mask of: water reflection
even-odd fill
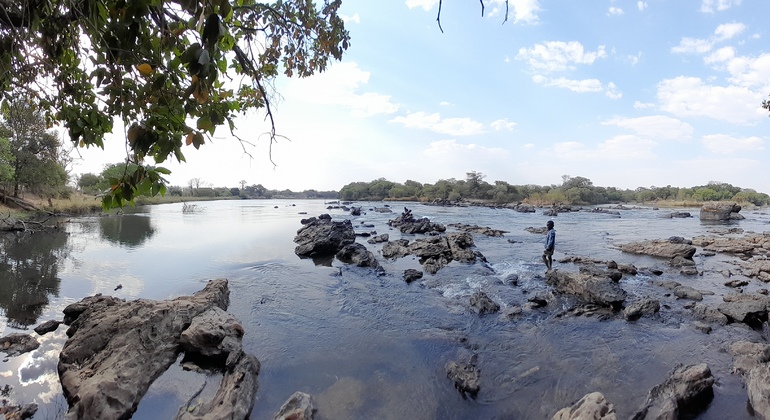
[[[100,236],[113,243],[130,248],[136,248],[140,246],[154,235],[156,230],[153,226],[149,217],[143,215],[131,214],[125,214],[120,216],[110,217],[104,217],[99,219]]]
[[[69,256],[68,234],[58,229],[46,232],[0,235],[0,306],[5,312],[9,325],[16,328],[25,329],[30,325],[35,324],[48,304],[50,295],[59,296],[60,280],[58,273],[58,260]]]

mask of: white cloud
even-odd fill
[[[405,5],[410,9],[418,7],[422,7],[426,11],[430,10],[438,4],[438,0],[406,0]]]
[[[608,10],[608,14],[611,15],[615,16],[619,16],[624,14],[624,11],[620,8],[612,6]]]
[[[324,72],[306,78],[292,79],[284,91],[284,96],[289,97],[297,101],[303,101],[314,104],[324,104],[341,106],[350,109],[357,116],[371,116],[381,114],[392,114],[398,110],[398,106],[391,102],[390,96],[371,92],[359,92],[363,86],[367,84],[370,76],[369,72],[361,70],[355,62],[343,62],[334,64]]]
[[[638,64],[642,56],[642,52],[641,51],[636,54],[638,55],[629,55],[627,56],[628,60],[632,66]]]
[[[508,7],[509,19],[512,19],[516,23],[523,23],[534,24],[538,22],[539,18],[537,14],[541,9],[539,5],[539,0],[508,0]],[[488,16],[493,17],[504,15],[505,11],[505,0],[493,0],[489,2],[491,9],[488,14]]]
[[[737,138],[733,136],[722,134],[716,134],[714,135],[707,135],[702,138],[703,145],[711,152],[721,154],[730,154],[738,152],[742,152],[759,151],[764,150],[764,140],[755,136],[743,138]]]
[[[514,122],[510,122],[507,118],[505,119],[501,119],[493,121],[490,125],[491,127],[497,131],[504,131],[502,130],[512,131],[517,124],[518,126],[518,123]]]
[[[358,24],[360,24],[361,21],[360,16],[357,12],[351,16],[345,15],[340,15],[340,16],[343,20],[346,23],[350,23],[350,22]]]
[[[756,122],[762,118],[766,118],[760,104],[764,94],[753,92],[744,87],[734,86],[723,87],[705,84],[700,78],[680,76],[674,79],[664,80],[658,84],[657,96],[660,103],[660,109],[680,117],[705,117],[737,124],[746,124]]]
[[[724,11],[729,9],[733,6],[738,6],[741,4],[741,0],[702,0],[700,12],[705,13],[713,13],[716,11]]]
[[[641,138],[633,135],[620,135],[607,140],[592,148],[587,147],[583,144],[578,142],[565,142],[555,144],[552,151],[552,156],[556,159],[567,161],[596,161],[638,159],[643,159],[652,158],[656,155],[651,150],[658,144],[650,139]]]
[[[635,110],[636,109],[647,109],[654,108],[655,106],[655,104],[651,103],[647,103],[639,101],[635,101],[633,106]]]
[[[575,80],[562,77],[558,78],[550,78],[540,75],[534,75],[532,78],[533,82],[548,87],[554,87],[563,88],[578,93],[605,92],[606,96],[616,100],[622,97],[622,93],[618,91],[614,83],[610,82],[605,86],[597,79],[591,79]]]
[[[754,88],[764,91],[770,88],[770,82],[767,77],[770,72],[770,53],[764,53],[756,57],[738,56],[740,57],[727,57],[725,62],[726,68],[730,75],[729,81],[734,84],[745,87]]]
[[[575,64],[585,64],[589,65],[593,63],[598,59],[607,57],[604,45],[599,46],[596,51],[585,51],[583,46],[580,42],[574,41],[568,42],[556,41],[552,41],[541,44],[537,44],[531,48],[521,48],[515,58],[526,62],[532,69],[550,72],[562,71],[575,69]]]
[[[439,102],[439,105],[442,106],[448,106],[453,105],[450,102],[446,101],[443,101]]]
[[[717,40],[721,41],[730,39],[740,34],[745,31],[746,27],[743,23],[733,23],[723,24],[718,26],[714,32]]]
[[[424,112],[409,113],[405,116],[400,116],[393,118],[390,122],[400,123],[409,128],[413,128],[429,130],[438,133],[456,136],[463,136],[481,134],[485,132],[483,124],[468,118],[450,118],[442,119],[439,113],[428,114]]]
[[[498,148],[491,148],[472,143],[465,144],[459,143],[455,140],[443,140],[441,141],[431,142],[428,148],[423,151],[424,154],[432,158],[453,158],[459,161],[473,160],[479,157],[501,159],[505,158],[509,153],[506,149]]]
[[[713,46],[713,41],[709,40],[690,38],[682,38],[678,46],[672,47],[671,51],[674,53],[689,53],[702,54],[710,51]]]
[[[712,64],[723,63],[727,62],[735,57],[735,50],[731,47],[723,47],[704,57],[704,62],[707,64]]]
[[[675,118],[659,115],[634,118],[616,118],[603,122],[602,125],[615,126],[632,131],[641,137],[655,139],[688,140],[693,136],[694,129],[691,125]]]
[[[643,11],[648,7],[648,3],[644,1],[638,1],[637,3],[637,7],[639,11]]]

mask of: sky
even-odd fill
[[[237,118],[237,134],[251,144],[242,144],[221,130],[199,150],[185,148],[186,163],[167,162],[162,165],[172,170],[168,183],[183,186],[195,177],[214,187],[238,187],[241,181],[279,190],[338,190],[348,183],[382,178],[401,183],[411,180],[430,184],[442,179],[464,179],[469,171],[481,172],[489,183],[499,180],[512,184],[561,185],[563,175],[587,177],[597,186],[628,188],[659,186],[690,187],[714,181],[770,193],[770,114],[760,106],[770,93],[770,8],[762,0],[598,0],[580,1],[510,0],[507,22],[504,0],[485,0],[483,18],[478,0],[443,1],[441,12],[441,30],[437,24],[438,0],[344,1],[341,10],[352,41],[341,62],[335,62],[323,73],[304,79],[279,77],[273,84],[279,97],[273,102],[277,133],[286,137],[269,147],[265,114],[255,111]],[[108,137],[105,149],[79,149],[73,173],[100,173],[105,164],[120,162],[126,154],[123,134]]]

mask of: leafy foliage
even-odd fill
[[[345,185],[339,192],[341,200],[372,200],[377,201],[385,199],[423,201],[447,200],[452,201],[463,199],[482,200],[503,204],[520,202],[524,201],[538,205],[565,204],[600,204],[626,202],[648,202],[662,200],[694,201],[698,202],[709,201],[730,200],[742,203],[751,203],[758,206],[770,205],[770,196],[750,189],[745,189],[725,183],[711,182],[704,186],[696,186],[691,188],[665,187],[638,188],[634,190],[622,190],[612,187],[604,187],[594,186],[592,181],[586,177],[563,175],[561,185],[542,186],[532,185],[511,185],[504,181],[495,181],[493,185],[483,181],[485,175],[475,171],[467,172],[465,180],[440,180],[433,184],[421,184],[410,180],[403,184],[391,182],[382,178],[369,182],[355,182]]]
[[[30,1],[0,0],[0,98],[6,103],[16,96],[32,97],[44,112],[48,124],[59,122],[65,126],[72,141],[81,147],[103,147],[105,135],[113,131],[113,116],[120,119],[130,151],[128,171],[115,180],[103,201],[103,207],[121,206],[138,195],[163,193],[167,170],[160,168],[149,169],[143,160],[152,159],[156,165],[172,157],[184,162],[183,146],[192,146],[198,149],[220,126],[233,131],[236,114],[250,109],[263,108],[272,123],[270,81],[280,74],[303,77],[325,70],[331,59],[340,59],[349,42],[349,35],[338,12],[342,0],[325,0],[319,8],[312,0],[276,0],[273,4],[250,0],[42,0]],[[272,142],[276,135],[273,124],[269,135]]]

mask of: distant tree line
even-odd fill
[[[409,180],[402,184],[381,178],[368,182],[355,182],[345,185],[339,192],[340,199],[352,201],[359,200],[396,200],[429,202],[437,200],[455,201],[463,199],[468,200],[482,200],[501,204],[517,202],[526,202],[537,205],[571,204],[588,205],[636,202],[650,202],[662,200],[699,202],[729,200],[761,206],[770,204],[770,196],[750,189],[742,188],[725,183],[712,181],[706,185],[687,188],[673,187],[669,185],[664,187],[640,187],[634,190],[595,186],[590,179],[578,176],[563,175],[561,185],[540,186],[536,185],[512,185],[504,181],[496,181],[492,184],[484,181],[485,175],[479,172],[472,171],[465,174],[466,178],[462,180],[452,179],[438,181],[433,184],[424,184]]]

